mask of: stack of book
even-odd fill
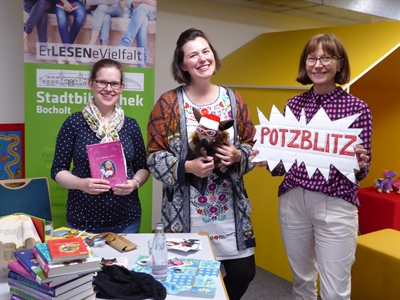
[[[75,238],[70,238],[50,240],[46,243],[36,244],[32,249],[16,251],[13,253],[17,261],[9,263],[8,283],[10,288],[10,292],[15,299],[19,298],[31,300],[48,300],[83,299],[87,300],[95,298],[92,284],[94,272],[101,271],[100,264],[100,258],[84,242],[79,236]]]

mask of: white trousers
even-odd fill
[[[294,188],[280,197],[279,204],[279,215],[281,232],[285,248],[294,278],[293,291],[293,299],[316,300],[317,296],[316,282],[319,272],[321,297],[324,300],[350,299],[351,287],[351,268],[355,260],[355,252],[357,243],[358,227],[358,210],[356,206],[340,198],[329,197],[321,193],[308,191],[302,188]]]

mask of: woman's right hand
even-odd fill
[[[86,193],[93,195],[97,195],[103,192],[106,192],[110,190],[110,188],[109,181],[103,179],[83,178],[80,182],[80,190],[81,190]]]
[[[259,152],[259,150],[255,149],[250,153],[249,160],[249,162],[253,165],[259,167],[267,167],[268,165],[268,161],[253,162],[253,160]]]
[[[186,161],[185,166],[185,172],[187,173],[191,173],[198,177],[203,178],[207,177],[210,175],[214,168],[214,162],[213,157],[209,156],[204,157],[202,155],[201,157],[197,157],[196,159],[188,161]]]

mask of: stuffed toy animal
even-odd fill
[[[397,192],[399,195],[400,193],[400,178],[397,179],[392,182],[392,186],[393,190]]]
[[[390,193],[393,189],[392,185],[393,179],[397,174],[396,172],[390,171],[385,170],[383,174],[384,178],[379,178],[375,180],[374,187],[378,189],[376,190],[381,193],[382,192]]]
[[[214,146],[223,144],[225,140],[229,139],[229,136],[226,130],[233,126],[234,122],[233,120],[220,121],[220,117],[213,114],[203,114],[195,108],[193,108],[194,115],[199,124],[196,128],[196,130],[191,137],[191,140],[189,144],[190,153],[189,154],[188,159],[193,159],[200,156],[210,156],[214,157],[214,172],[216,175],[216,183],[221,183],[226,176],[228,168],[224,166],[219,167],[220,161],[215,155]],[[198,190],[203,196],[204,194],[207,182],[207,178],[200,178],[194,175],[190,178],[190,184]]]

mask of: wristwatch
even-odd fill
[[[137,184],[136,186],[138,190],[140,186],[140,181],[136,178],[134,176],[133,180],[136,180]]]

